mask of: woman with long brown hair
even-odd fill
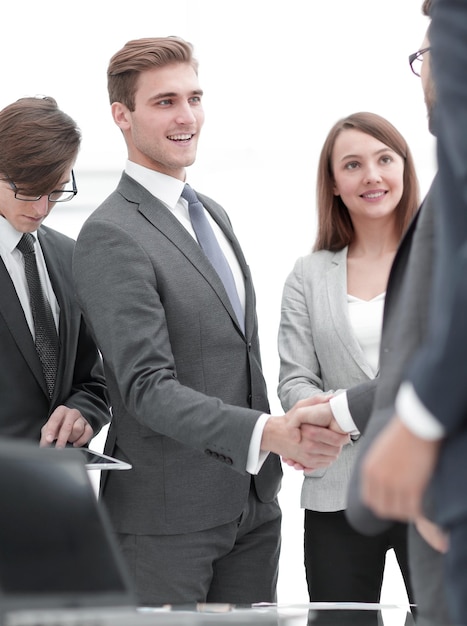
[[[418,185],[412,156],[404,138],[389,121],[374,113],[360,112],[340,120],[331,128],[321,151],[317,182],[318,230],[313,252],[297,261],[284,286],[279,337],[280,368],[279,397],[285,410],[301,399],[322,394],[332,394],[338,399],[341,391],[377,376],[383,311],[387,279],[400,240],[419,204]],[[386,533],[372,537],[364,536],[352,529],[345,516],[347,485],[360,446],[357,438],[344,447],[339,458],[326,470],[305,471],[301,502],[305,512],[305,563],[309,594],[312,601],[379,602],[387,549],[394,548],[411,598],[407,567],[405,524],[395,524]],[[344,420],[347,416],[345,402],[339,409]]]

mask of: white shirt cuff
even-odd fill
[[[412,433],[421,438],[427,440],[438,440],[443,438],[445,432],[443,427],[437,419],[427,410],[418,397],[412,384],[408,382],[402,383],[396,398],[396,411],[401,420],[404,424]]]
[[[260,447],[264,428],[266,423],[270,416],[269,414],[263,414],[258,419],[255,425],[252,435],[249,448],[247,462],[246,471],[253,475],[258,474],[264,462],[269,455],[269,451],[262,451]]]
[[[344,431],[350,434],[351,437],[356,437],[360,436],[360,432],[355,423],[351,415],[348,404],[347,393],[344,391],[332,397],[329,402],[332,413],[340,428]]]

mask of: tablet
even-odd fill
[[[73,447],[72,444],[67,444],[66,448],[72,448],[79,451],[84,457],[86,469],[109,470],[124,470],[131,469],[133,465],[118,459],[84,447]]]
[[[107,470],[111,469],[124,470],[131,469],[132,465],[113,457],[85,448],[74,448],[79,450],[85,457],[85,464],[87,469],[94,469]]]

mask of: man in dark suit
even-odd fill
[[[284,416],[269,416],[266,387],[261,368],[254,292],[250,272],[225,210],[216,202],[185,187],[186,169],[195,159],[198,140],[204,119],[202,95],[191,45],[176,37],[132,40],[112,57],[108,70],[108,86],[114,122],[122,131],[128,150],[128,161],[118,187],[88,219],[79,235],[74,260],[74,275],[78,298],[101,350],[113,409],[113,418],[105,450],[127,460],[134,466],[131,472],[114,472],[104,478],[102,494],[142,603],[226,602],[245,603],[274,600],[280,543],[280,510],[276,498],[281,479],[280,459],[274,452],[316,467],[330,463],[348,437],[316,427],[299,428],[308,417],[308,406],[304,402]],[[223,282],[208,257],[212,252],[204,243],[208,229],[211,249],[220,247],[235,287]],[[204,236],[199,231],[199,219],[204,221]]]
[[[77,191],[72,170],[80,145],[80,132],[71,118],[59,109],[52,98],[22,98],[0,111],[0,396],[0,436],[33,439],[41,444],[62,447],[68,443],[83,446],[110,420],[100,355],[87,329],[73,295],[71,265],[74,241],[41,224],[56,203],[72,199]],[[41,300],[51,315],[49,328],[55,347],[53,365],[45,366],[40,346],[41,322],[35,315],[35,299],[26,268],[25,254],[35,257],[39,280],[38,290],[46,298]],[[20,251],[22,240],[31,241],[31,249],[26,254]]]
[[[467,499],[464,480],[467,475],[467,389],[465,371],[465,357],[467,350],[466,302],[467,277],[467,82],[467,3],[457,0],[435,0],[432,13],[432,27],[430,32],[433,70],[438,102],[436,120],[438,144],[439,184],[436,237],[437,249],[429,334],[426,341],[411,363],[398,396],[396,407],[397,413],[369,450],[363,465],[363,495],[366,502],[378,515],[398,519],[413,519],[421,512],[428,482],[433,479],[432,493],[437,520],[448,533],[449,547],[446,557],[446,584],[450,611],[455,624],[467,624]]]
[[[375,438],[393,415],[395,401],[405,367],[419,347],[428,332],[428,314],[432,297],[434,250],[436,191],[436,179],[399,246],[391,271],[387,288],[380,355],[380,371],[376,379],[350,389],[331,400],[330,405],[340,424],[348,423],[347,429],[356,428],[355,432],[364,432],[360,454],[352,475],[348,496],[347,517],[356,530],[365,534],[375,535],[387,529],[393,522],[378,517],[362,503],[360,492],[360,468],[362,458]],[[420,626],[437,625],[447,626],[450,622],[446,604],[443,572],[444,564],[445,539],[439,528],[423,515],[408,527],[408,545],[411,580],[417,605],[417,622]],[[430,131],[434,132],[435,102],[435,92],[431,75],[429,54],[430,42],[427,35],[418,52],[411,56],[412,69],[421,79],[427,107]],[[430,16],[432,0],[425,0],[422,7],[423,15]],[[324,412],[326,406],[316,408]],[[424,512],[433,516],[432,510]]]

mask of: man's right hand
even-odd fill
[[[283,457],[284,461],[296,469],[303,470],[313,470],[328,467],[339,455],[343,446],[348,443],[350,439],[349,435],[338,431],[328,404],[329,396],[319,396],[297,402],[284,416],[271,416],[265,426],[261,446],[262,450],[273,452]]]

